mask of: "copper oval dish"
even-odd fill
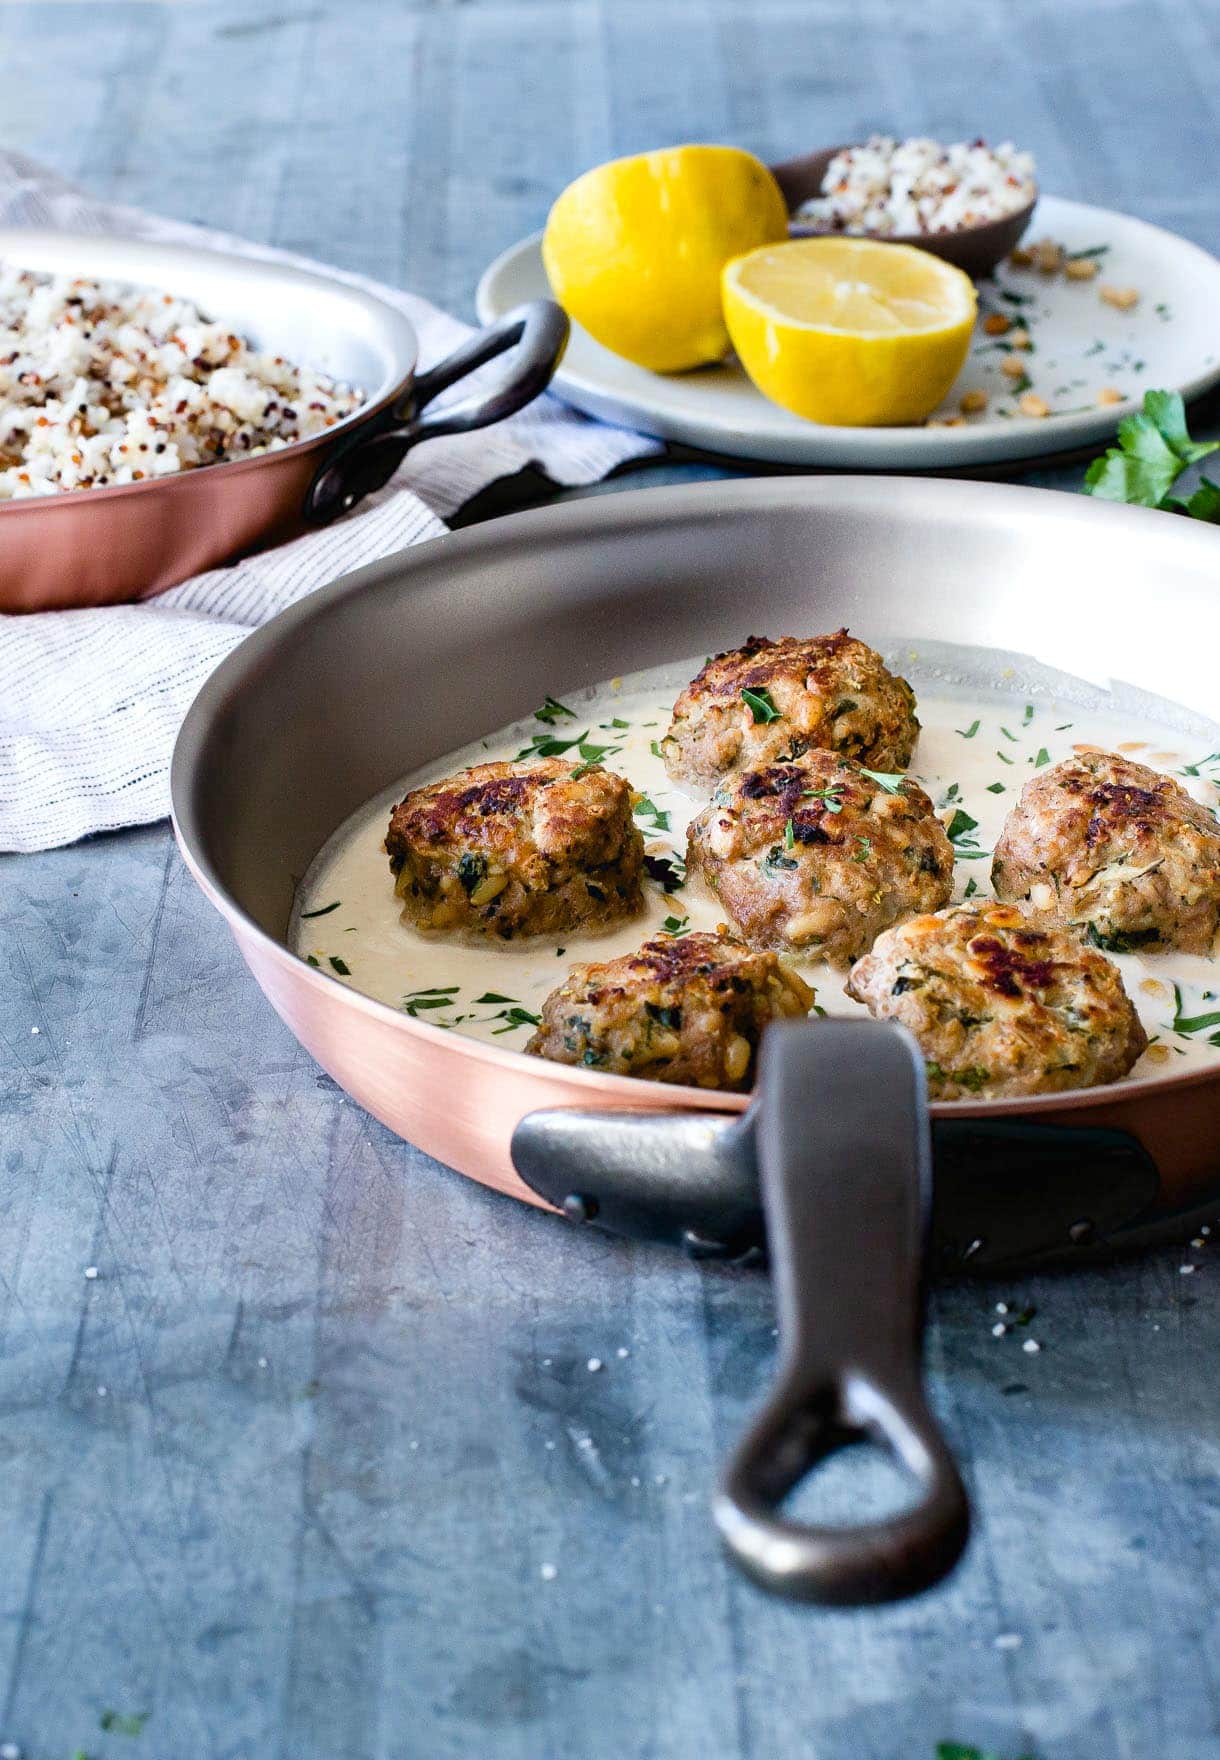
[[[251,637],[210,679],[187,717],[173,761],[172,805],[180,848],[203,890],[226,918],[259,984],[298,1038],[348,1091],[388,1126],[462,1172],[522,1199],[537,1200],[512,1163],[512,1131],[526,1112],[555,1107],[712,1114],[740,1113],[743,1099],[565,1068],[428,1027],[313,971],[284,945],[295,880],[339,822],[400,775],[526,712],[546,694],[738,641],[744,623],[782,630],[850,625],[878,643],[916,637],[1022,652],[1079,677],[1123,680],[1212,718],[1220,552],[1213,532],[1147,512],[1024,488],[949,482],[831,478],[707,485],[590,499],[478,527],[371,567],[318,593]],[[1129,1131],[1160,1169],[1160,1204],[1176,1208],[1214,1185],[1220,1165],[1220,1061],[1216,1069],[1022,1101],[940,1103],[934,1117],[1019,1117]]]
[[[412,324],[398,309],[343,281],[288,266],[184,247],[31,229],[0,229],[0,258],[31,269],[158,287],[184,296],[259,342],[366,391],[360,409],[325,433],[264,454],[138,483],[61,493],[0,503],[0,613],[93,606],[148,598],[204,569],[300,533],[306,523],[336,516],[387,479],[409,446],[434,435],[480,426],[510,414],[541,392],[562,353],[568,326],[559,309],[544,301],[516,311],[428,374],[417,374],[417,338]],[[517,352],[498,385],[476,402],[426,422],[419,414],[431,397],[482,363],[512,347]]]
[[[893,234],[885,241],[917,246],[956,266],[977,280],[988,276],[1017,245],[1030,224],[1037,201],[1037,193],[1024,207],[998,219],[941,233]],[[836,145],[771,166],[793,217],[802,203],[821,194],[826,171],[836,154],[846,149]],[[824,231],[813,223],[793,218],[789,228],[793,236],[822,236]]]

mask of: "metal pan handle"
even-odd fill
[[[310,524],[323,525],[351,510],[360,500],[389,481],[410,448],[424,440],[479,429],[507,418],[534,400],[546,388],[566,348],[570,327],[566,314],[552,301],[540,299],[516,307],[493,325],[477,332],[440,364],[416,376],[407,399],[356,430],[329,455],[316,474],[306,496],[303,515]],[[422,413],[441,392],[508,351],[515,351],[490,384],[427,418]]]
[[[781,1334],[778,1385],[727,1466],[713,1511],[729,1553],[758,1584],[784,1596],[823,1604],[860,1605],[900,1598],[927,1588],[949,1572],[964,1548],[969,1526],[968,1504],[960,1476],[923,1396],[919,1365],[922,1324],[922,1270],[930,1197],[930,1145],[923,1061],[912,1038],[894,1025],[861,1020],[771,1027],[763,1043],[757,1124],[757,1149]],[[888,1449],[920,1487],[916,1505],[892,1518],[854,1527],[802,1526],[781,1514],[781,1502],[803,1477],[835,1451],[866,1439]]]

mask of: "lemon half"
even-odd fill
[[[922,421],[945,397],[966,359],[977,308],[975,288],[965,273],[916,247],[868,240],[830,237],[789,240],[741,255],[724,267],[722,282],[724,312],[732,342],[746,372],[764,396],[800,416],[822,424],[854,426],[893,425]]]
[[[611,161],[583,174],[564,190],[551,208],[542,245],[543,262],[556,299],[600,344],[636,363],[658,372],[682,371],[721,359],[729,349],[729,339],[721,306],[721,270],[730,258],[787,235],[787,208],[776,181],[763,162],[739,148],[688,144]]]

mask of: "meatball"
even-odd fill
[[[1095,946],[1119,953],[1150,945],[1208,954],[1220,925],[1220,822],[1172,778],[1111,752],[1083,751],[1034,776],[1023,789],[996,845],[992,878],[998,897],[1028,900],[1041,916],[1083,929]]]
[[[936,909],[952,897],[953,848],[925,792],[912,780],[879,782],[850,759],[815,750],[794,762],[745,771],[727,777],[688,829],[688,865],[702,872],[733,922],[751,945],[783,948],[846,966],[869,948],[880,931],[907,916]]]
[[[896,1019],[912,1031],[925,1054],[929,1091],[934,1099],[1025,1096],[1109,1083],[1127,1074],[1144,1050],[1148,1040],[1114,963],[1062,927],[1042,924],[1024,908],[987,900],[963,904],[911,919],[885,933],[851,971],[846,991],[876,1016]]]
[[[604,963],[576,965],[543,1004],[539,1026],[526,1048],[530,1053],[559,1062],[665,1082],[739,1091],[751,1086],[759,1040],[771,1020],[807,1015],[815,993],[771,952],[754,951],[722,932],[655,937],[634,953]]]
[[[600,927],[633,915],[642,905],[643,838],[632,818],[632,790],[625,779],[602,769],[551,759],[528,762],[490,762],[411,791],[393,810],[385,843],[405,919],[422,929],[508,939]]]
[[[674,781],[713,784],[725,771],[793,760],[812,748],[832,750],[876,769],[892,772],[907,768],[919,731],[913,690],[905,680],[890,673],[877,653],[842,628],[834,634],[806,639],[787,637],[777,641],[751,636],[742,647],[713,657],[675,701],[671,726],[661,743],[666,768]]]

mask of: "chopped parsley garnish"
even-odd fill
[[[320,968],[320,962],[314,954],[310,953],[306,957],[308,964],[316,969]]]
[[[954,846],[956,856],[962,860],[982,859],[989,853],[980,849],[971,834],[977,829],[978,821],[959,807],[947,826],[947,833]]]
[[[1142,409],[1124,418],[1118,429],[1118,444],[1092,463],[1086,473],[1085,492],[1104,499],[1162,509],[1220,524],[1220,486],[1206,477],[1186,501],[1169,493],[1186,468],[1220,449],[1220,441],[1193,442],[1187,429],[1184,402],[1180,393],[1154,389],[1145,393]]]
[[[1004,763],[1009,766],[1013,765],[1014,760],[1006,755],[1003,751],[997,749],[996,756]]]
[[[501,1004],[514,1003],[516,999],[504,994],[489,991],[474,1000],[476,1005],[487,1004]]]
[[[1193,764],[1188,764],[1183,767],[1180,774],[1192,777],[1200,776],[1202,767],[1220,764],[1220,752],[1215,752],[1198,760]]]
[[[842,799],[838,791],[833,786],[821,789],[813,789],[802,791],[802,799],[816,799],[822,802],[822,810],[833,815],[842,812]],[[786,840],[791,848],[791,842],[786,835]],[[792,822],[790,818],[788,824],[791,828]]]
[[[599,767],[599,761],[594,759],[582,763],[570,772],[570,779],[577,780]]]
[[[871,839],[860,834],[856,839],[859,849],[852,859],[855,863],[863,863],[871,857],[873,847]]]
[[[972,876],[968,878],[964,893],[964,898],[968,899],[974,896],[979,890],[977,883]]]
[[[534,718],[553,726],[561,717],[576,718],[575,711],[551,696],[547,694],[543,706],[534,712]]]
[[[99,1717],[99,1726],[101,1730],[134,1737],[142,1733],[151,1713],[147,1712],[124,1714],[111,1709],[104,1709]]]
[[[517,752],[514,761],[520,761],[535,757],[558,757],[583,744],[588,739],[589,729],[567,740],[544,734],[534,734],[527,745]]]
[[[976,829],[978,822],[962,809],[958,808],[955,812],[947,828],[947,833],[951,841],[956,842],[970,832]]]
[[[645,869],[649,876],[660,885],[667,894],[683,888],[686,880],[686,866],[675,853],[668,856],[657,856],[646,854],[643,859]]]
[[[661,926],[662,932],[674,938],[680,938],[690,932],[688,916],[678,917],[671,915],[665,918]]]
[[[1018,743],[1018,736],[1002,725],[1001,724],[1000,731],[1010,742]]]
[[[885,792],[889,794],[895,794],[899,792],[903,784],[905,777],[903,773],[884,773],[862,767],[862,773],[872,779]]]
[[[1191,1017],[1184,1016],[1181,989],[1177,983],[1173,985],[1175,1000],[1175,1014],[1172,1023],[1173,1030],[1182,1035],[1189,1035],[1209,1029],[1220,1027],[1220,1010]]]
[[[784,836],[784,843],[786,848],[790,849],[795,846],[795,839],[794,822],[791,816],[786,821]]]
[[[1065,723],[1057,726],[1054,731],[1059,732],[1067,730],[1073,727],[1074,723]]]
[[[329,955],[329,963],[335,972],[342,976],[346,976],[350,975],[350,969],[344,960],[340,956]]]
[[[1087,926],[1086,937],[1090,944],[1103,951],[1114,953],[1129,953],[1142,946],[1160,940],[1157,929],[1107,932],[1099,929],[1095,922],[1090,921]]]
[[[1032,762],[1035,767],[1043,767],[1050,763],[1050,755],[1046,747],[1040,747]]]
[[[538,1026],[541,1017],[518,1005],[515,1005],[490,1018],[496,1019],[503,1018],[506,1025],[492,1029],[494,1034],[501,1034],[525,1026]]]
[[[636,802],[633,810],[635,817],[649,819],[657,830],[666,831],[670,830],[670,814],[668,810],[659,809],[648,796],[642,795]]]
[[[1110,247],[1107,243],[1089,247],[1064,253],[1065,260],[1072,261],[1093,258],[1099,259],[1107,253]]]
[[[781,718],[780,712],[775,706],[767,689],[755,690],[743,687],[741,694],[743,700],[750,709],[755,724],[768,724]]]
[[[653,756],[661,760],[663,756],[660,743],[655,739],[650,742],[650,750]]]
[[[980,719],[975,719],[967,730],[963,730],[959,729],[955,730],[959,735],[965,739],[973,739],[978,732],[981,724]]]
[[[987,792],[998,794],[1006,792],[1006,785],[998,781],[987,786]]]
[[[325,916],[340,908],[341,900],[336,900],[326,906],[315,910],[301,913],[301,921],[308,920]]]
[[[1027,727],[1032,720],[1035,712],[1034,704],[1026,704],[1024,709],[1022,725]]]

